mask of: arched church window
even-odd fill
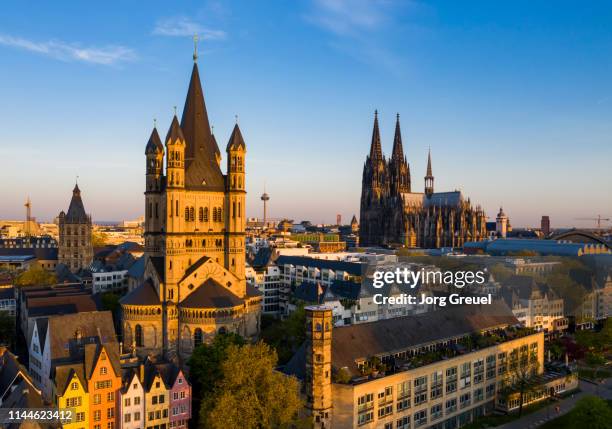
[[[221,207],[219,207],[218,210],[218,218],[219,222],[223,221],[223,211]]]
[[[201,345],[203,341],[203,336],[202,329],[200,328],[196,328],[194,331],[194,347],[197,347]]]
[[[236,201],[232,202],[232,218],[235,219],[236,217],[236,202],[234,202]]]
[[[137,324],[135,328],[135,342],[137,347],[143,347],[143,330],[141,325]]]
[[[191,207],[189,210],[189,219],[190,221],[194,221],[195,219],[195,212],[194,207]]]
[[[240,219],[241,215],[241,204],[242,203],[238,202],[238,216]]]
[[[198,218],[201,223],[204,219],[204,211],[202,207],[200,207],[198,211]]]
[[[187,207],[185,207],[185,221],[189,221],[189,208]]]
[[[209,218],[209,211],[208,207],[205,207],[204,210],[204,216],[203,220],[206,222],[208,222]]]

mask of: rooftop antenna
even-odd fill
[[[197,34],[194,34],[193,38],[194,46],[193,61],[196,62],[198,58],[198,43],[199,39]]]

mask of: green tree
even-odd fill
[[[112,293],[105,293],[101,295],[101,302],[104,310],[110,311],[114,314],[119,308],[119,303],[120,297]]]
[[[569,427],[577,428],[582,427],[587,427],[590,429],[609,429],[612,421],[612,407],[606,403],[606,401],[596,396],[585,396],[576,403],[575,407],[571,413],[570,423]]]
[[[500,263],[492,265],[489,269],[489,272],[493,275],[494,279],[499,282],[503,282],[509,279],[513,275],[513,271],[507,267]]]
[[[32,265],[25,271],[19,274],[14,280],[14,284],[18,286],[30,286],[51,285],[56,283],[57,279],[55,274],[44,269],[37,265]]]
[[[282,321],[276,320],[272,322],[266,327],[262,329],[261,335],[261,339],[266,343],[274,348],[278,356],[279,363],[284,364],[290,360],[299,347],[305,340],[305,331],[304,327],[306,323],[305,309],[300,305],[294,312],[290,314],[288,318]]]
[[[92,232],[92,246],[95,247],[103,247],[107,244],[108,240],[108,236],[106,233],[93,231],[95,232]]]
[[[199,427],[207,429],[223,429],[231,427],[240,427],[258,429],[294,427],[300,421],[298,416],[302,407],[297,380],[276,371],[277,355],[267,344],[261,342],[254,345],[249,344],[242,346],[231,344],[226,350],[226,359],[221,363],[220,370],[221,377],[215,384],[212,394],[202,399]]]
[[[534,392],[541,387],[537,383],[537,376],[539,365],[536,352],[523,352],[519,354],[520,353],[511,353],[509,361],[510,368],[507,375],[509,383],[505,391],[506,395],[511,395],[515,393],[519,393],[519,417],[522,416],[524,401],[528,394]]]
[[[14,317],[10,316],[7,311],[0,311],[0,344],[3,345],[8,346],[9,348],[13,347],[16,335],[15,321]]]

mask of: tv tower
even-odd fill
[[[266,228],[267,216],[267,203],[270,199],[269,195],[267,194],[265,190],[265,185],[264,187],[264,192],[260,197],[263,202],[263,226],[264,230]]]

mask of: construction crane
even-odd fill
[[[31,213],[31,201],[29,195],[26,202],[24,205],[26,209],[26,219],[25,230],[26,236],[30,236]]]
[[[597,227],[599,229],[601,229],[601,223],[604,222],[608,221],[608,222],[612,220],[611,218],[605,218],[600,215],[596,215],[598,216],[594,218],[575,218],[575,220],[592,221],[596,221]]]

